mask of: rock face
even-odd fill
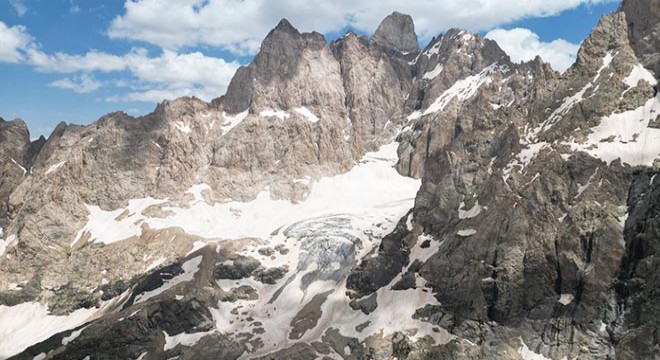
[[[616,350],[623,357],[629,358],[635,356],[646,358],[657,358],[660,348],[657,342],[647,335],[657,332],[659,324],[657,320],[658,303],[653,300],[656,296],[658,277],[657,272],[652,270],[658,265],[656,259],[659,249],[658,245],[659,233],[658,215],[660,200],[659,182],[658,172],[646,169],[634,172],[632,184],[627,203],[629,216],[624,228],[625,250],[625,255],[622,260],[621,273],[615,287],[617,291],[617,303],[619,310],[624,310],[611,330],[618,344]]]
[[[27,176],[27,172],[34,160],[35,155],[39,152],[44,140],[43,138],[31,143],[28,129],[26,125],[22,120],[18,119],[8,122],[0,118],[0,223],[0,228],[6,227],[6,216],[9,210],[8,197],[23,180]]]
[[[657,79],[660,75],[660,55],[657,50],[660,45],[660,3],[652,0],[645,0],[635,1],[627,0],[622,2],[620,10],[624,12],[628,23],[630,40],[638,56],[646,68],[654,71]]]
[[[417,36],[415,32],[412,16],[394,12],[383,20],[376,30],[372,38],[374,42],[385,47],[394,49],[404,53],[413,53],[419,51],[419,46]]]
[[[605,16],[581,46],[576,63],[561,75],[539,58],[517,65],[492,41],[456,28],[436,37],[420,52],[411,17],[395,12],[383,21],[371,39],[351,33],[329,44],[319,33],[301,33],[284,19],[269,33],[253,62],[237,71],[226,94],[209,103],[191,97],[161,102],[152,114],[137,119],[114,112],[87,126],[60,124],[49,138],[31,142],[25,123],[0,121],[0,358],[265,359],[465,359],[660,358],[658,338],[657,275],[660,132],[657,125],[660,103],[656,90],[659,18],[655,1],[624,1],[618,12]]]

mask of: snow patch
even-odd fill
[[[574,299],[574,295],[570,294],[561,294],[561,295],[558,301],[561,304],[565,306],[571,303]]]
[[[187,134],[191,132],[191,128],[190,125],[181,121],[178,121],[174,123],[174,126],[180,131]]]
[[[448,89],[442,94],[424,111],[417,110],[408,116],[408,121],[417,119],[423,116],[443,110],[455,97],[461,102],[465,101],[474,96],[482,85],[491,83],[492,81],[491,75],[500,68],[495,64],[492,64],[484,69],[478,74],[457,81]]]
[[[190,281],[194,279],[194,276],[198,270],[202,260],[202,256],[198,256],[185,262],[182,266],[184,273],[180,274],[171,279],[165,280],[162,286],[156,289],[139,294],[135,298],[134,304],[140,303],[158,295],[177,285],[181,283]]]
[[[640,64],[636,64],[633,68],[628,76],[623,80],[626,85],[630,88],[638,86],[639,81],[643,80],[647,81],[651,86],[655,85],[657,81],[652,73]]]
[[[463,237],[468,237],[476,234],[478,232],[474,229],[463,229],[465,230],[461,230],[457,231],[457,235]]]
[[[654,160],[660,155],[660,129],[648,127],[650,121],[655,119],[660,113],[660,95],[648,100],[643,106],[636,109],[611,115],[601,119],[600,124],[592,129],[585,143],[568,143],[574,151],[583,151],[608,163],[619,158],[624,162],[633,165],[652,165]]]
[[[319,118],[315,115],[308,109],[305,107],[299,107],[294,109],[296,112],[304,117],[310,122],[315,123],[319,121]]]
[[[167,258],[162,256],[160,257],[151,263],[146,267],[145,272],[148,272],[158,267],[162,264],[167,260]]]
[[[207,190],[211,190],[211,187],[207,184],[204,183],[200,184],[194,185],[185,192],[188,194],[192,194],[194,197],[194,202],[201,202],[205,201],[203,195],[202,196],[203,191]]]
[[[472,209],[466,210],[464,208],[466,203],[462,202],[461,203],[459,209],[459,219],[470,219],[476,217],[481,213],[482,209],[477,200],[476,204],[471,208]]]
[[[185,255],[187,256],[206,246],[207,244],[207,242],[198,240],[193,243],[193,248]]]
[[[164,352],[173,349],[179,345],[190,347],[197,343],[200,339],[212,333],[213,332],[202,332],[189,334],[184,332],[176,335],[170,336],[164,330],[163,332],[165,336]]]
[[[534,143],[526,144],[526,148],[522,149],[516,156],[503,170],[503,178],[505,182],[507,181],[514,169],[514,167],[518,167],[518,170],[522,172],[529,164],[538,154],[542,150],[549,146],[549,144],[544,142]]]
[[[147,218],[141,212],[150,206],[161,204],[167,201],[148,198],[130,200],[128,207],[119,209],[112,211],[106,211],[95,205],[85,205],[90,214],[88,216],[88,221],[85,227],[79,231],[77,235],[72,242],[71,246],[77,243],[83,238],[89,235],[89,241],[97,241],[105,244],[109,244],[135,236],[139,236],[142,232],[140,224]],[[126,216],[121,216],[126,212]]]
[[[408,231],[412,231],[413,229],[413,215],[415,215],[411,212],[408,216],[406,220],[406,226]]]
[[[11,307],[0,305],[0,359],[8,358],[21,352],[30,346],[45,340],[56,334],[79,326],[95,319],[107,313],[126,299],[127,293],[101,304],[101,308],[79,309],[65,316],[51,315],[48,310],[48,305],[35,302],[26,302]]]
[[[22,170],[24,176],[26,175],[27,171],[26,169],[12,158],[10,158],[11,162],[17,166]],[[0,235],[1,237],[1,233]]]
[[[413,263],[417,260],[424,264],[431,256],[437,253],[439,249],[442,244],[442,241],[435,240],[431,235],[423,234],[419,236],[415,245],[410,251],[410,259],[408,267],[412,266]],[[425,241],[429,241],[430,245],[426,248],[422,248],[421,246]],[[403,274],[407,271],[402,271]]]
[[[440,41],[436,42],[433,46],[424,52],[424,54],[428,57],[432,57],[430,56],[435,55],[439,54],[439,51],[442,44],[442,40],[444,40],[444,36]]]
[[[49,167],[49,168],[45,173],[45,175],[47,175],[54,172],[63,166],[66,162],[67,161],[63,161],[56,164]]]
[[[286,119],[290,117],[290,114],[286,112],[281,110],[265,109],[260,112],[260,116],[265,117],[276,117],[282,120]]]
[[[223,117],[224,121],[221,126],[222,131],[222,135],[224,135],[244,120],[248,115],[248,109],[240,113],[232,115],[223,112]]]
[[[620,227],[625,229],[625,224],[629,216],[628,208],[626,205],[622,205],[618,207],[619,214],[623,214],[618,217]],[[622,239],[622,243],[625,245],[624,241]]]
[[[422,78],[427,80],[431,80],[437,77],[443,70],[443,65],[439,63],[436,66],[433,70],[426,72],[422,77]]]
[[[84,330],[88,327],[86,326],[82,328],[73,332],[68,336],[63,338],[61,343],[63,344],[61,345],[66,345],[68,344],[80,336],[83,330]]]
[[[562,104],[556,109],[553,112],[545,122],[541,126],[542,130],[545,131],[549,129],[560,120],[576,105],[582,101],[587,90],[593,87],[597,80],[600,78],[602,71],[610,65],[615,55],[610,50],[603,59],[603,63],[601,67],[598,71],[593,80],[588,83],[579,91],[573,95],[565,98]]]
[[[8,248],[14,244],[17,240],[17,236],[12,234],[8,236],[5,240],[0,240],[0,256],[4,255],[7,249]]]
[[[520,337],[521,346],[518,350],[519,355],[520,355],[522,360],[552,360],[544,356],[536,353],[530,350],[521,338]]]

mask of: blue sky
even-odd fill
[[[261,39],[281,18],[286,17],[302,31],[316,30],[325,33],[330,41],[349,28],[369,34],[384,16],[394,10],[412,14],[423,46],[432,37],[452,27],[466,28],[496,40],[516,60],[524,60],[538,53],[557,68],[565,68],[572,62],[579,43],[586,37],[602,15],[616,10],[619,2],[606,0],[557,0],[541,2],[521,0],[429,0],[414,2],[400,0],[337,0],[332,2],[293,0],[174,0],[170,1],[142,0],[0,0],[0,75],[4,81],[0,91],[0,116],[7,120],[19,117],[27,122],[34,137],[48,134],[58,122],[88,124],[110,111],[123,110],[134,116],[151,112],[159,100],[184,95],[195,95],[206,100],[222,95],[236,67],[249,62],[257,50]]]

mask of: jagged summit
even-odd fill
[[[418,39],[416,34],[413,20],[410,15],[403,14],[395,11],[384,19],[379,25],[372,38],[374,42],[383,46],[395,49],[403,53],[411,53],[419,51]]]
[[[299,33],[299,32],[286,18],[282,18],[276,26],[276,27],[271,30],[271,34],[273,32],[282,32]]]

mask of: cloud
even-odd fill
[[[0,21],[0,62],[17,63],[24,59],[23,50],[31,46],[32,40],[25,27],[19,25],[11,27],[8,27],[4,22]]]
[[[124,13],[113,20],[108,31],[110,37],[148,42],[163,48],[174,50],[202,45],[216,46],[240,55],[257,53],[262,38],[284,16],[302,31],[317,31],[325,33],[340,30],[347,25],[371,33],[386,15],[396,10],[410,14],[415,20],[418,33],[423,41],[454,26],[474,31],[486,31],[498,26],[523,18],[554,15],[580,5],[607,2],[613,0],[531,0],[527,1],[513,0],[447,0],[439,1],[423,0],[419,1],[399,0],[336,0],[332,2],[317,0],[295,0],[285,1],[263,0],[126,0]]]
[[[77,93],[83,94],[93,92],[99,88],[104,84],[94,79],[90,74],[84,73],[82,75],[69,78],[65,78],[58,80],[52,82],[48,84],[50,87],[54,87],[71,90]]]
[[[153,103],[160,102],[165,99],[174,99],[183,96],[194,96],[208,101],[213,98],[217,97],[217,93],[210,94],[207,89],[199,88],[162,88],[160,89],[156,88],[142,91],[131,92],[124,95],[115,95],[107,98],[106,102],[146,102]]]
[[[534,59],[537,55],[547,62],[551,64],[553,68],[562,72],[574,63],[580,45],[571,43],[563,39],[557,39],[550,42],[542,42],[537,34],[528,29],[520,28],[515,28],[510,30],[500,29],[492,30],[486,34],[486,38],[495,40],[499,45],[511,58],[513,62],[528,61]]]
[[[9,0],[10,5],[13,7],[19,17],[21,17],[25,15],[27,11],[27,7],[24,2],[23,0]]]
[[[139,90],[122,97],[114,97],[109,100],[116,101],[122,100],[155,102],[180,96],[196,96],[205,100],[210,100],[223,94],[233,75],[240,65],[237,61],[229,62],[220,58],[206,56],[200,52],[180,53],[164,50],[157,56],[150,56],[146,49],[137,48],[122,56],[110,54],[94,50],[81,55],[75,55],[60,53],[49,55],[35,48],[27,50],[27,62],[34,66],[38,71],[50,73],[84,73],[81,76],[59,80],[49,85],[82,93],[94,91],[100,87],[88,74],[93,72],[110,73],[126,72],[132,77],[133,81],[118,80],[115,84],[119,87],[130,87]]]
[[[110,101],[133,101],[158,102],[164,99],[171,99],[181,96],[194,96],[208,101],[225,93],[227,86],[240,64],[234,61],[228,62],[221,58],[209,57],[199,52],[180,54],[165,49],[159,57],[149,57],[145,49],[138,49],[125,56],[126,67],[138,81],[138,86],[147,87],[122,96],[115,96],[108,99]],[[129,86],[136,88],[135,84]]]
[[[50,55],[45,53],[34,47],[26,50],[28,61],[33,66],[39,71],[44,72],[71,73],[83,71],[88,72],[93,71],[110,72],[123,70],[127,67],[124,57],[93,50],[83,55],[72,55],[60,52]]]
[[[162,84],[166,84],[172,87],[184,88],[193,85],[202,85],[207,88],[224,90],[240,65],[236,62],[228,62],[221,58],[209,57],[199,52],[180,54],[165,49],[160,56],[154,58],[148,57],[145,50],[137,50],[124,57],[127,66],[134,75],[143,82]]]
[[[155,102],[180,96],[196,96],[205,100],[209,100],[222,95],[234,74],[240,65],[237,61],[227,61],[221,58],[207,56],[200,52],[179,53],[164,49],[157,56],[150,55],[146,49],[135,48],[123,55],[117,55],[95,50],[91,50],[83,54],[70,54],[59,52],[52,54],[45,53],[29,34],[24,26],[9,27],[0,21],[0,62],[23,63],[31,65],[39,72],[49,73],[72,74],[72,76],[50,82],[48,86],[71,90],[78,93],[90,93],[107,84],[94,80],[93,73],[117,74],[124,77],[108,83],[117,87],[129,87],[134,91],[121,97],[116,96],[110,99],[116,101],[122,100]],[[124,79],[127,74],[129,79]]]

